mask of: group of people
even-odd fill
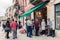
[[[52,28],[52,22],[49,18],[47,21],[47,24],[46,24],[44,19],[43,18],[41,22],[40,23],[38,19],[32,20],[30,19],[32,18],[28,18],[27,20],[26,18],[26,28],[25,32],[27,35],[27,37],[32,37],[33,33],[32,33],[34,29],[35,35],[35,36],[39,36],[41,34],[42,35],[46,35],[46,25],[48,29],[47,36],[55,36],[55,32]],[[13,34],[13,39],[17,38],[17,29],[20,28],[18,29],[22,28],[21,21],[19,19],[18,23],[16,19],[15,21],[12,17],[12,21],[9,17],[6,22],[7,23],[3,23],[3,29],[5,30],[6,34],[5,38],[6,36],[7,39],[11,38],[9,36],[9,32],[11,32],[12,30]],[[40,28],[42,30],[43,31],[39,32]]]
[[[52,21],[48,17],[47,24],[46,23],[44,19],[43,18],[41,22],[40,23],[38,19],[32,20],[29,18],[26,20],[26,30],[27,30],[27,37],[32,37],[33,33],[32,32],[33,29],[35,33],[35,36],[39,36],[41,34],[41,35],[46,35],[46,33],[47,33],[47,36],[53,36],[53,37],[55,36],[55,31],[52,29]],[[46,25],[48,29],[48,32],[46,32],[47,30],[46,30]],[[38,31],[41,29],[42,30],[41,32]],[[34,29],[35,29],[35,30]]]
[[[10,37],[9,36],[9,32],[13,32],[13,39],[17,38],[17,28],[21,28],[22,26],[20,20],[17,24],[17,21],[12,18],[12,20],[9,18],[8,17],[6,23],[3,23],[3,29],[6,33],[6,36],[5,36],[8,40]]]

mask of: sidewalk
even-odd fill
[[[38,36],[32,36],[32,38],[26,37],[26,34],[20,34],[18,30],[18,38],[16,39],[12,39],[13,37],[12,38],[12,33],[10,33],[10,39],[6,39],[5,36],[5,34],[2,30],[2,28],[0,28],[0,40],[60,40],[60,38],[54,37],[53,39],[53,37],[41,36],[36,37]]]

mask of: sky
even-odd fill
[[[0,16],[4,16],[6,12],[6,9],[13,4],[12,3],[13,0],[0,0]]]

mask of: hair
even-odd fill
[[[14,21],[14,19],[11,20]]]
[[[16,21],[15,21],[16,23],[18,22]]]
[[[19,24],[21,24],[21,21],[19,21]]]
[[[28,19],[25,19],[26,22]]]
[[[7,18],[7,21],[10,21],[10,18]]]
[[[31,20],[34,21],[34,19]]]

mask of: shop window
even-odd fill
[[[56,18],[56,29],[60,30],[60,4],[56,4],[55,6],[55,10]]]

